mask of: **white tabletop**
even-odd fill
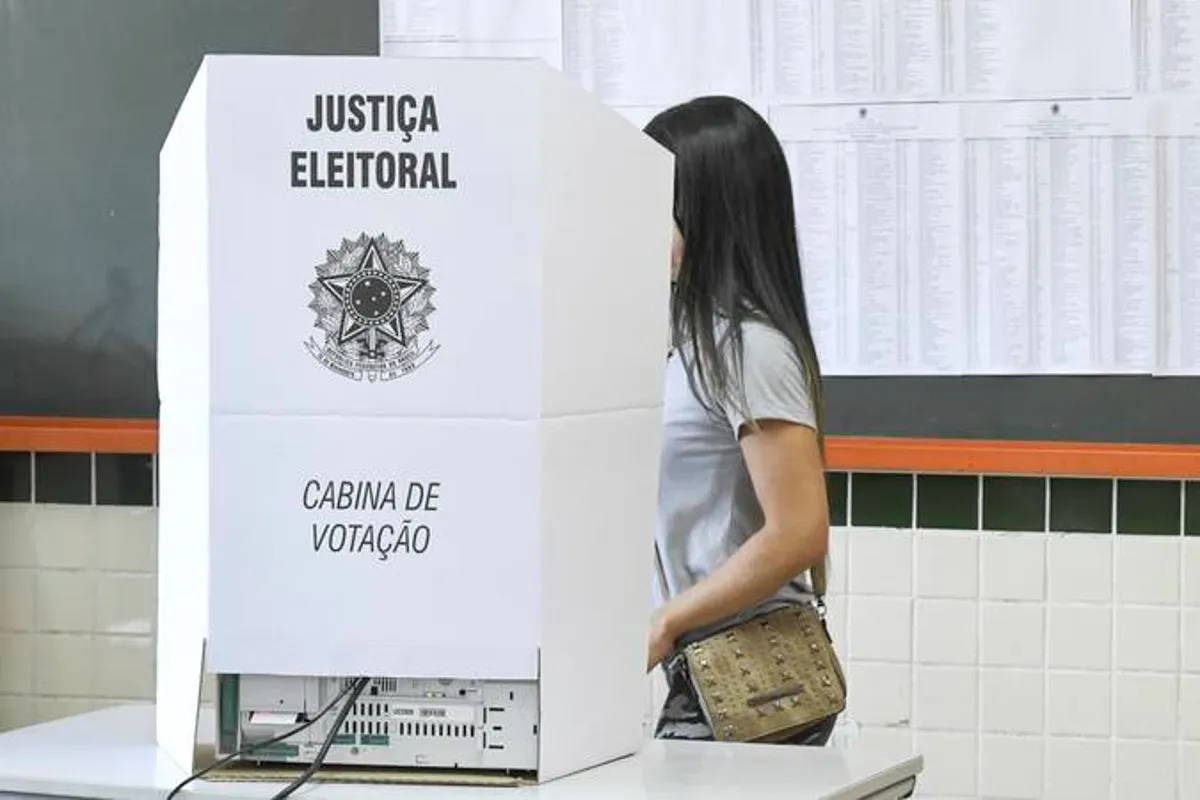
[[[457,800],[531,800],[589,800],[603,798],[675,798],[691,800],[727,800],[738,795],[763,800],[853,800],[905,797],[924,762],[918,754],[901,759],[851,746],[845,749],[652,740],[635,756],[537,786],[518,788],[487,788],[313,784],[296,796],[318,799]],[[0,793],[136,800],[163,798],[186,775],[154,745],[154,706],[134,705],[93,712],[0,735]],[[219,800],[262,800],[280,788],[271,784],[209,782],[198,781],[189,785],[179,797]]]

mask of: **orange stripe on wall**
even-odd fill
[[[881,471],[923,473],[948,473],[1200,479],[1200,445],[1128,444],[873,437],[830,437],[827,444],[829,468],[840,471]],[[79,419],[32,417],[0,417],[0,451],[137,453],[149,454],[157,451],[157,421],[150,420]]]
[[[91,419],[32,417],[0,417],[0,451],[73,452],[93,452],[149,454],[157,452],[158,439],[157,420]]]

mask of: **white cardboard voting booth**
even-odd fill
[[[533,679],[540,684],[539,781],[633,753],[640,744],[663,368],[666,350],[673,167],[671,156],[612,111],[540,61],[209,56],[194,80],[161,152],[158,367],[161,405],[157,739],[182,766],[192,764],[202,671],[257,674]]]

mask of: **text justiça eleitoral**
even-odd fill
[[[291,186],[298,189],[405,189],[430,190],[459,188],[451,169],[451,154],[447,151],[400,149],[395,150],[313,149],[291,151],[289,158]],[[433,95],[391,94],[316,94],[312,113],[305,121],[307,130],[313,133],[394,133],[407,145],[419,134],[435,134],[440,131],[437,104]]]

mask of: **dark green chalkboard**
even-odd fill
[[[154,364],[157,230],[158,151],[204,53],[377,55],[379,50],[379,0],[0,0],[0,415],[151,417],[158,411]]]
[[[841,378],[827,380],[828,425],[831,433],[876,436],[1059,441],[1200,444],[1200,379],[1138,376],[1003,376],[976,377],[898,378],[893,377]]]

